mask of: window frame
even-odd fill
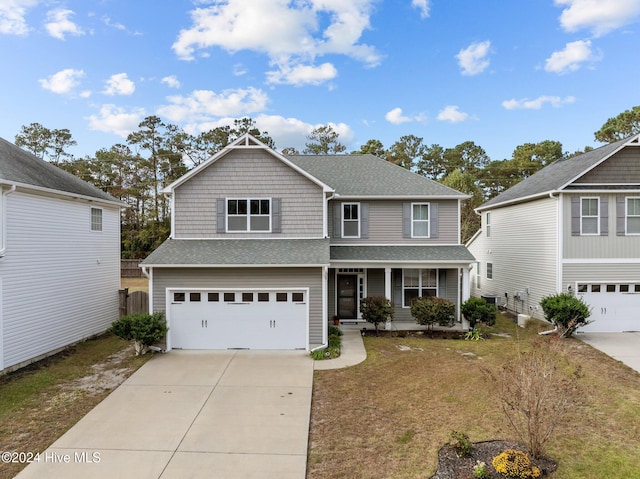
[[[600,197],[586,196],[580,198],[580,236],[600,236],[600,215],[601,211],[600,202]],[[583,202],[586,200],[590,201],[594,200],[596,201],[597,209],[597,213],[594,215],[585,215],[583,211]],[[584,223],[585,219],[595,219],[596,228],[596,232],[584,232]]]
[[[640,235],[640,229],[636,232],[629,232],[629,219],[631,218],[640,221],[640,213],[631,215],[629,213],[629,204],[631,199],[635,201],[640,202],[640,196],[629,196],[625,198],[625,235],[632,236],[636,236]]]
[[[492,262],[488,262],[487,261],[485,270],[486,274],[486,279],[488,280],[492,280],[493,278],[493,264]]]
[[[225,229],[226,233],[271,233],[273,226],[273,203],[272,198],[262,197],[230,197],[225,199]],[[269,213],[268,214],[258,213],[251,213],[251,201],[259,201],[257,202],[267,201]],[[237,202],[246,201],[246,213],[242,214],[236,213],[230,214],[230,202],[233,201]],[[264,218],[268,218],[268,229],[251,229],[251,218]],[[230,229],[229,224],[231,218],[245,218],[245,229]],[[263,205],[259,202],[259,209],[260,211]]]
[[[93,232],[99,233],[103,231],[103,208],[96,207],[91,205],[90,210],[90,230]],[[96,213],[96,215],[93,214]]]
[[[428,202],[412,202],[411,205],[411,238],[431,238],[431,204]],[[427,206],[427,220],[419,219],[415,219],[414,214],[414,208],[417,206]],[[427,229],[427,235],[421,235],[415,234],[415,229],[416,223],[426,223]]]
[[[406,304],[406,290],[417,290],[417,297],[423,297],[425,291],[434,291],[434,296],[438,296],[439,284],[439,268],[402,268],[402,308],[410,308],[411,304]],[[405,284],[406,272],[409,271],[418,271],[418,286],[408,286]],[[435,271],[435,286],[427,285],[426,287],[423,283],[423,271]]]
[[[362,210],[359,202],[343,202],[341,206],[341,216],[342,238],[361,238],[361,216]],[[353,223],[354,221],[357,225],[357,235],[348,235],[344,232],[346,231],[345,224],[348,222]],[[346,207],[350,207],[350,216],[352,216],[352,212],[351,209],[355,206],[357,209],[357,217],[355,220],[352,218],[346,218],[345,211]]]
[[[485,227],[486,237],[491,237],[491,213],[487,211],[486,216]]]

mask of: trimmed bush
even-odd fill
[[[590,323],[587,319],[591,313],[588,306],[580,299],[568,293],[561,293],[544,297],[539,303],[542,308],[546,319],[562,328],[560,335],[562,337],[569,337],[580,327]]]
[[[451,326],[455,318],[455,305],[447,299],[438,297],[420,297],[413,299],[410,310],[412,316],[419,325],[426,325],[430,327],[437,323],[442,326]]]
[[[471,329],[475,329],[476,323],[483,323],[489,326],[493,326],[495,324],[497,312],[495,305],[489,303],[482,298],[471,297],[461,305],[461,312],[470,324]]]
[[[164,338],[168,330],[164,316],[162,312],[152,314],[146,313],[138,313],[127,315],[112,323],[110,331],[117,336],[128,341],[133,340],[136,355],[144,354],[150,345],[151,346]]]
[[[390,300],[383,296],[369,296],[364,298],[360,302],[360,310],[363,318],[368,322],[374,324],[376,333],[377,336],[379,324],[385,322],[389,319],[393,319],[394,311],[394,307]]]

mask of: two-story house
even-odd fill
[[[59,351],[69,345],[107,330],[119,315],[120,261],[120,211],[125,205],[112,196],[5,140],[0,138],[0,373],[13,370]]]
[[[480,206],[477,211],[482,217],[482,227],[467,245],[478,261],[472,272],[472,292],[474,296],[493,296],[511,311],[527,314],[540,319],[545,318],[538,302],[545,296],[562,292],[570,292],[581,298],[591,307],[591,323],[580,331],[614,332],[640,329],[640,134],[630,138],[609,144],[581,155],[556,161],[520,183]]]
[[[412,299],[419,296],[445,296],[458,306],[457,321],[461,327],[459,304],[469,297],[469,268],[474,259],[460,240],[460,202],[467,196],[371,155],[284,156],[247,134],[167,187],[165,193],[171,197],[172,225],[170,238],[141,263],[150,280],[150,309],[165,312],[169,326],[166,348],[203,349],[247,348],[252,349],[313,349],[326,344],[327,321],[337,315],[341,320],[360,321],[359,300],[367,295],[384,295],[394,301],[397,321],[413,321],[408,310]]]

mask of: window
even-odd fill
[[[260,292],[259,294],[258,292],[258,301],[261,302],[268,302],[269,300],[269,293],[264,292]]]
[[[621,284],[619,288],[619,291],[622,293],[628,293],[629,291],[629,285],[627,284]]]
[[[403,269],[403,306],[407,307],[411,306],[411,302],[418,297],[432,297],[437,296],[437,269]]]
[[[102,209],[98,208],[93,208],[92,206],[91,211],[91,231],[102,231]]]
[[[492,279],[493,277],[493,267],[492,263],[487,263],[486,270],[486,275],[487,279]]]
[[[581,222],[581,234],[586,235],[599,235],[599,198],[581,198],[581,210],[580,214]]]
[[[174,295],[173,301],[176,302],[184,302],[186,299],[185,293],[183,292],[175,292]]]
[[[234,302],[235,300],[235,293],[231,292],[232,293],[225,292],[223,296],[225,302]]]
[[[359,203],[343,203],[343,237],[351,237],[355,238],[360,237],[360,228]]]
[[[414,203],[412,206],[412,237],[429,237],[429,226],[430,222],[429,219],[429,203]]]
[[[219,293],[217,292],[212,292],[208,293],[208,301],[211,302],[218,302],[219,300]]]
[[[190,293],[190,302],[200,302],[201,300],[201,293]]]
[[[486,237],[490,237],[491,235],[491,219],[490,212],[489,212],[487,213],[486,214]]]
[[[288,299],[288,294],[285,292],[280,292],[276,293],[276,301],[279,302],[286,302]]]
[[[254,296],[255,295],[251,292],[243,292],[242,295],[242,301],[245,302],[253,302]]]
[[[626,198],[626,233],[631,235],[640,234],[640,198],[635,197],[635,198]]]
[[[229,199],[227,202],[227,232],[270,232],[271,228],[271,199]]]
[[[298,292],[293,292],[292,295],[292,301],[300,303],[304,301],[304,293]]]

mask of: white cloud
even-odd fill
[[[553,53],[545,62],[545,71],[562,74],[578,70],[583,63],[601,60],[601,55],[597,55],[592,52],[590,39],[567,43],[564,49]]]
[[[265,109],[268,101],[268,96],[261,90],[250,87],[246,89],[230,89],[217,93],[210,90],[195,90],[188,96],[177,95],[166,97],[170,104],[158,108],[158,113],[174,122],[182,122],[197,123],[213,121],[217,118],[226,116],[235,117],[259,112]]]
[[[68,34],[80,36],[85,34],[84,30],[69,19],[75,14],[73,11],[66,9],[56,9],[48,12],[47,15],[47,23],[45,23],[45,27],[49,34],[55,38],[62,40],[65,40],[65,35]]]
[[[471,44],[466,48],[461,50],[456,56],[463,75],[476,75],[483,72],[488,67],[490,63],[487,57],[490,52],[491,42],[489,40],[482,42],[476,42]]]
[[[230,52],[242,50],[251,50],[263,53],[269,57],[271,65],[276,66],[281,72],[268,72],[272,79],[286,79],[292,71],[306,74],[311,83],[317,84],[323,76],[330,76],[327,66],[313,67],[313,63],[318,56],[330,54],[339,54],[354,58],[370,66],[376,66],[381,59],[375,48],[359,42],[363,32],[370,27],[369,18],[376,0],[308,0],[304,2],[292,2],[281,0],[264,0],[252,3],[252,8],[246,8],[246,0],[222,0],[205,8],[197,8],[191,12],[193,25],[189,28],[181,30],[172,48],[179,58],[192,61],[197,53],[215,46]],[[312,73],[298,68],[301,64],[316,69]],[[305,74],[300,74],[296,80],[303,82]]]
[[[430,0],[412,0],[412,6],[419,9],[421,13],[421,17],[424,18],[428,18],[430,14]]]
[[[385,118],[387,121],[393,124],[399,124],[406,123],[412,121],[412,118],[407,116],[403,115],[403,109],[397,107],[386,113]]]
[[[536,110],[541,109],[546,104],[550,104],[552,107],[557,108],[567,104],[575,103],[576,99],[572,96],[568,96],[564,98],[557,96],[541,96],[532,100],[525,98],[518,100],[514,99],[503,101],[502,106],[508,110],[525,109]]]
[[[115,134],[121,137],[126,138],[128,134],[135,130],[141,122],[145,116],[145,111],[141,108],[135,108],[128,111],[123,108],[117,107],[112,104],[105,104],[100,109],[99,114],[90,116],[86,118],[89,122],[90,129]]]
[[[267,72],[267,82],[274,84],[289,84],[297,86],[301,86],[305,84],[310,84],[317,85],[333,79],[337,76],[337,69],[330,63],[324,63],[318,66],[306,65],[282,66],[279,70]]]
[[[181,85],[179,81],[175,75],[171,75],[165,77],[161,79],[161,83],[165,83],[168,87],[173,88],[179,89]]]
[[[45,79],[40,79],[39,82],[44,89],[59,94],[68,94],[72,92],[74,88],[80,84],[80,80],[85,74],[83,70],[64,69],[52,75]]]
[[[0,34],[26,35],[29,30],[25,17],[28,10],[38,4],[38,0],[2,0],[0,3]]]
[[[635,22],[640,16],[640,2],[636,0],[554,0],[557,6],[565,7],[560,16],[560,23],[565,31],[572,32],[584,29],[591,31],[593,35],[600,36],[625,25]]]
[[[129,95],[133,94],[135,90],[135,86],[134,82],[129,79],[126,73],[119,73],[111,76],[106,82],[106,86],[102,93],[108,95],[114,96],[115,95]]]
[[[441,121],[446,121],[452,123],[456,123],[464,121],[469,119],[469,114],[464,112],[459,111],[459,107],[456,105],[448,105],[442,110],[438,113],[437,119]]]

